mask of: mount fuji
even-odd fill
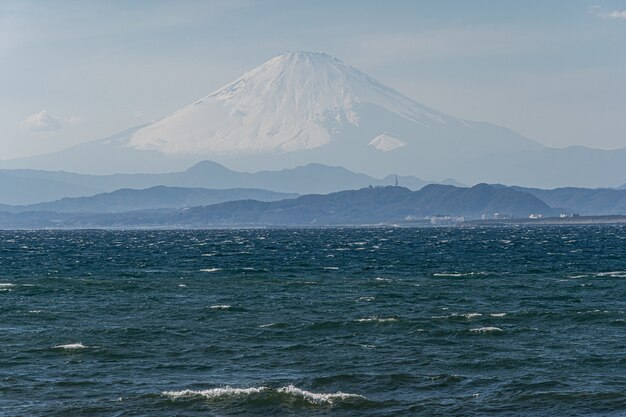
[[[313,162],[344,167],[378,177],[394,173],[437,179],[453,177],[464,182],[513,182],[527,186],[589,185],[578,180],[586,178],[580,168],[568,162],[568,150],[547,148],[506,128],[487,123],[469,121],[453,117],[418,103],[356,69],[325,53],[295,52],[277,56],[209,95],[153,123],[130,129],[111,137],[78,145],[56,153],[0,162],[0,168],[58,169],[101,174],[119,172],[161,172],[180,169],[202,160],[212,160],[238,170],[249,171],[290,168]],[[589,170],[600,173],[592,181],[601,180],[607,169],[619,170],[611,180],[620,185],[626,177],[626,171],[600,161]]]

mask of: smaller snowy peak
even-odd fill
[[[403,141],[387,134],[382,134],[375,137],[368,145],[371,146],[380,151],[385,152],[391,151],[400,148],[405,147],[407,144]]]

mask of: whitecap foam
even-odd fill
[[[0,288],[10,288],[15,286],[15,284],[11,283],[0,283]]]
[[[202,397],[210,399],[228,396],[236,396],[256,394],[266,391],[268,388],[263,386],[259,387],[243,388],[236,388],[228,386],[204,390],[192,390],[166,391],[162,392],[161,395],[174,399],[189,397]]]
[[[506,316],[506,313],[491,313],[490,316],[493,317],[502,317]]]
[[[216,272],[221,270],[221,268],[207,268],[205,269],[201,269],[198,271],[203,272]]]
[[[313,404],[333,404],[336,400],[359,399],[366,399],[362,395],[356,394],[339,392],[333,393],[316,393],[301,389],[291,385],[279,388],[275,391],[300,397]]]
[[[597,273],[596,276],[601,277],[623,278],[626,278],[626,271],[614,271],[610,272],[607,272]]]
[[[43,310],[28,310],[28,313],[34,314],[38,314],[43,312]]]
[[[218,399],[228,397],[257,395],[268,392],[272,392],[300,398],[314,405],[332,404],[338,401],[354,399],[366,399],[362,395],[342,392],[328,393],[317,393],[301,389],[293,385],[290,385],[273,389],[265,386],[242,388],[237,388],[228,386],[203,390],[193,390],[165,391],[161,392],[161,395],[169,398],[175,400],[183,398],[198,397],[209,399]]]
[[[80,342],[76,343],[74,343],[54,346],[55,349],[72,350],[85,349],[89,347],[84,345]]]
[[[358,301],[364,301],[368,302],[376,300],[375,299],[375,297],[371,296],[363,296],[358,298]]]
[[[339,267],[323,267],[324,270],[339,270]]]
[[[463,314],[463,318],[464,317],[467,319],[471,319],[473,318],[482,316],[482,314],[480,313],[465,313],[467,314]]]
[[[178,284],[178,288],[179,287],[183,288],[187,286],[184,284]]]
[[[223,304],[224,305],[214,305],[210,306],[211,309],[218,310],[226,310],[231,308],[231,305],[227,305]]]
[[[397,318],[390,317],[386,318],[374,317],[369,317],[367,318],[362,318],[354,320],[356,322],[377,322],[382,323],[389,322],[393,322],[397,321]]]
[[[488,327],[483,327],[470,329],[471,332],[483,333],[496,332],[500,332],[504,331],[502,329],[497,327],[487,326]]]
[[[480,271],[482,272],[468,272],[464,273],[458,272],[448,272],[434,273],[433,276],[438,277],[461,277],[478,276],[482,276],[490,274],[488,272],[484,272]]]

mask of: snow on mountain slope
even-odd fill
[[[422,126],[442,124],[462,124],[463,122],[422,106],[374,80],[361,72],[324,53],[295,52],[277,56],[233,82],[200,100],[135,133],[130,140],[130,146],[138,149],[155,150],[170,154],[233,154],[275,151],[292,152],[316,148],[327,144],[347,125],[358,127],[361,122],[360,106],[364,103],[370,103]]]
[[[277,56],[222,88],[186,107],[133,133],[124,146],[134,150],[151,151],[164,155],[185,158],[202,157],[220,162],[234,169],[249,170],[286,168],[313,162],[344,166],[349,169],[380,176],[393,172],[434,177],[448,177],[446,170],[462,161],[502,151],[535,150],[543,147],[507,129],[484,123],[470,122],[449,116],[424,106],[375,80],[362,72],[324,53],[294,52]]]
[[[381,151],[386,152],[399,148],[406,146],[406,143],[403,141],[393,137],[385,134],[381,134],[372,140],[369,145]]]

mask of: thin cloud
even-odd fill
[[[47,110],[43,110],[28,117],[20,123],[20,128],[23,130],[35,132],[48,132],[60,130],[62,126],[61,119],[51,114]]]
[[[85,121],[85,119],[81,117],[77,116],[71,116],[67,118],[64,120],[68,123],[66,124],[75,125],[79,125],[84,123]]]
[[[601,6],[595,5],[589,9],[590,13],[596,16],[604,19],[613,20],[626,20],[626,10],[619,10],[607,11],[603,10]]]

